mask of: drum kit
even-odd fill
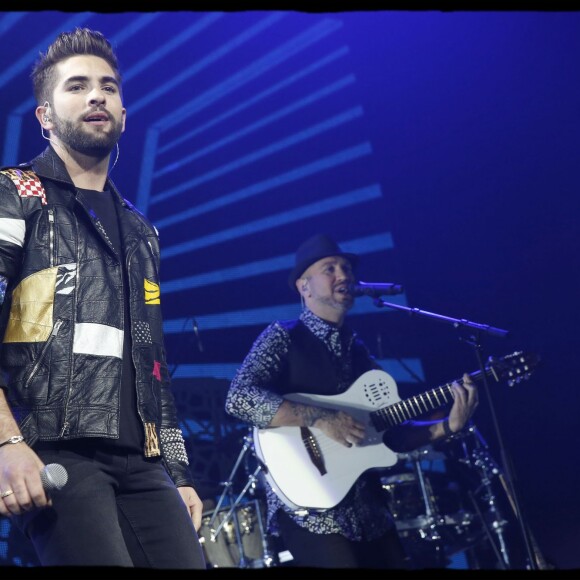
[[[487,445],[477,428],[473,424],[461,433],[455,435],[439,449],[430,446],[399,455],[398,464],[385,470],[380,480],[386,503],[391,511],[401,538],[412,559],[419,568],[447,568],[457,555],[466,556],[468,568],[510,568],[510,556],[504,530],[508,523],[500,511],[501,502],[496,493],[496,480],[501,477],[501,470],[491,456]],[[261,473],[265,467],[258,461],[249,468],[248,454],[255,458],[251,432],[243,438],[242,449],[227,481],[221,483],[224,489],[214,508],[203,513],[200,537],[208,568],[260,568],[278,566],[283,560],[275,552],[273,543],[266,532],[266,505]],[[238,495],[234,495],[234,477],[242,465],[248,480]]]
[[[461,491],[460,485],[445,473],[447,458],[443,453],[429,448],[425,448],[410,453],[400,454],[398,466],[404,471],[387,476],[381,477],[382,486],[387,496],[387,503],[394,518],[401,539],[416,565],[422,567],[445,567],[451,557],[476,540],[474,533],[474,514],[468,509]]]
[[[208,568],[261,568],[275,566],[278,561],[271,550],[269,539],[265,531],[266,516],[265,511],[265,502],[263,498],[248,499],[256,495],[261,481],[259,476],[263,466],[258,462],[252,471],[248,457],[255,457],[253,450],[253,440],[250,433],[243,438],[243,445],[227,481],[222,482],[223,491],[213,509],[204,511],[200,533],[200,540]],[[247,480],[241,491],[235,496],[234,483],[240,467],[246,472]]]
[[[207,511],[203,514],[200,532],[200,539],[208,567],[216,568],[220,567],[237,568],[264,568],[270,560],[266,558],[267,546],[264,542],[266,537],[264,533],[264,517],[261,500],[255,499],[243,503],[230,515],[228,509],[221,509],[214,515],[214,511]]]

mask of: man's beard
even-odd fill
[[[346,313],[352,309],[354,305],[354,297],[347,301],[341,300],[340,301],[335,298],[334,295],[322,297],[318,297],[319,302],[336,310],[342,311]]]
[[[122,133],[122,128],[120,123],[115,120],[111,120],[112,128],[111,132],[92,133],[84,132],[75,127],[75,124],[71,121],[61,119],[53,114],[53,122],[54,126],[52,131],[67,147],[84,155],[97,158],[103,158],[110,154],[110,153],[117,143]]]

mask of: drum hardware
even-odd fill
[[[256,488],[259,474],[265,467],[253,451],[253,444],[252,429],[243,439],[244,443],[227,481],[220,483],[225,487],[207,523],[210,531],[209,542],[216,542],[221,532],[227,528],[230,537],[233,531],[239,554],[239,560],[237,567],[241,568],[254,567],[261,567],[256,564],[261,564],[267,568],[276,564],[275,560],[270,551],[264,530],[262,514],[257,503],[257,522],[262,542],[263,554],[261,562],[250,562],[245,551],[242,539],[242,528],[239,517],[239,505],[249,491],[254,492]],[[248,451],[258,463],[253,473],[249,474],[247,481],[242,490],[237,497],[234,497],[233,485],[235,476],[243,461],[247,473],[248,471]],[[229,510],[215,529],[213,526],[227,496],[229,503]],[[231,519],[232,524],[228,525]]]
[[[506,529],[512,522],[502,514],[503,505],[495,487],[496,479],[500,481],[514,514],[517,518],[517,510],[501,468],[492,456],[486,441],[475,426],[471,425],[444,444],[448,447],[443,455],[448,463],[440,474],[436,465],[431,471],[424,461],[430,459],[439,460],[441,455],[426,449],[420,449],[410,453],[399,454],[399,458],[407,460],[409,472],[381,478],[384,490],[388,491],[393,505],[389,506],[401,536],[417,553],[416,558],[420,561],[429,556],[430,550],[435,549],[441,557],[468,550],[468,557],[477,560],[486,553],[479,553],[478,546],[487,546],[492,550],[491,560],[498,569],[509,569],[512,565],[511,547],[507,540]],[[545,561],[532,535],[528,532],[533,548],[534,565],[539,569],[549,569],[550,565]],[[446,561],[437,559],[434,567],[446,566]],[[454,473],[458,477],[455,490],[453,478]],[[441,484],[437,477],[442,477],[445,483]]]
[[[425,446],[408,453],[400,453],[399,458],[404,459],[411,463],[413,472],[411,475],[418,485],[419,490],[424,512],[420,517],[416,518],[413,524],[419,529],[419,533],[427,539],[440,540],[440,535],[436,530],[437,526],[446,525],[446,517],[451,517],[440,514],[436,504],[435,494],[430,481],[424,475],[423,463],[428,462],[440,462],[444,460],[445,456],[442,452],[436,451],[429,446]],[[406,526],[402,522],[401,527]]]
[[[212,527],[209,523],[213,510],[204,512],[202,516],[202,524],[200,530],[200,540],[206,559],[207,568],[217,568],[222,567],[235,568],[240,566],[241,554],[233,518],[224,520],[229,508],[221,509]],[[260,568],[264,566],[264,556],[262,528],[261,524],[262,518],[261,500],[255,499],[239,505],[236,510],[237,519],[239,526],[239,535],[243,549],[245,567],[254,568]],[[220,534],[216,535],[217,524],[223,524]]]
[[[437,515],[434,503],[432,489],[428,490],[421,465],[420,455],[418,454],[413,457],[413,465],[419,484],[422,498],[424,503],[427,520],[431,521],[433,526],[436,522],[441,524],[440,519]]]
[[[409,453],[399,454],[399,459],[404,461],[405,472],[381,478],[382,486],[389,494],[389,507],[404,543],[417,562],[426,567],[446,567],[454,555],[474,547],[482,539],[477,514],[472,510],[461,479],[456,480],[449,459],[448,452],[437,451],[428,446]]]
[[[480,486],[473,492],[469,490],[468,494],[473,505],[478,514],[486,535],[495,554],[501,569],[510,569],[510,559],[503,530],[507,523],[500,512],[492,484],[492,478],[500,474],[501,470],[489,452],[488,445],[476,426],[472,424],[467,430],[461,443],[465,457],[459,461],[476,470],[479,476]],[[470,433],[475,443],[475,447],[469,451],[466,442],[466,438]],[[487,507],[487,517],[481,512],[477,500],[477,496]],[[495,542],[492,533],[497,537]]]
[[[383,488],[391,493],[394,500],[399,489],[407,491],[407,495],[391,505],[391,511],[396,522],[396,526],[403,536],[416,535],[422,540],[432,543],[439,543],[442,539],[439,527],[445,523],[445,517],[440,515],[435,504],[435,497],[430,481],[424,476],[421,462],[427,457],[435,457],[430,450],[420,449],[409,453],[399,454],[400,458],[407,459],[412,465],[412,472],[395,475],[390,477],[382,478]],[[416,510],[412,515],[408,510]],[[440,454],[436,454],[437,459],[440,459]]]
[[[425,477],[421,463],[431,454],[427,450],[420,449],[410,453],[398,455],[401,459],[405,459],[412,467],[411,471],[380,479],[384,489],[390,493],[392,500],[390,510],[395,520],[396,527],[407,552],[418,568],[440,568],[445,567],[447,560],[441,529],[444,519],[440,514],[436,506],[435,495],[429,477]]]
[[[498,463],[494,460],[489,451],[488,445],[481,434],[473,424],[466,432],[474,437],[476,441],[475,448],[469,453],[465,452],[466,447],[464,443],[464,452],[468,459],[462,460],[469,465],[476,468],[480,474],[481,486],[471,496],[472,501],[477,509],[475,496],[483,490],[483,500],[487,503],[490,522],[486,526],[486,520],[480,512],[480,517],[484,523],[486,533],[498,560],[501,558],[506,567],[510,565],[509,555],[503,533],[503,529],[508,523],[502,516],[497,506],[496,497],[493,492],[492,483],[492,478],[498,478],[508,501],[514,517],[518,518],[518,512],[514,496],[503,472]],[[531,531],[527,530],[527,540],[529,544],[529,557],[533,559],[533,564],[538,571],[554,568],[544,557]],[[499,554],[490,531],[495,533],[498,539],[499,547]],[[527,569],[532,568],[528,562]]]

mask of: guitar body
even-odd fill
[[[360,445],[348,448],[330,438],[319,429],[312,427],[310,431],[320,451],[326,471],[323,475],[313,462],[303,441],[300,427],[254,428],[254,442],[256,455],[267,467],[265,477],[284,503],[295,509],[304,508],[324,510],[335,506],[343,499],[359,476],[369,468],[390,467],[397,462],[398,456],[383,443],[382,435],[375,429],[369,419],[369,412],[397,403],[400,399],[394,379],[386,371],[372,370],[362,375],[342,394],[330,396],[303,394],[288,394],[287,398],[294,401],[347,412],[367,426],[367,436]]]
[[[359,476],[368,469],[392,467],[399,457],[384,444],[381,433],[387,429],[453,402],[451,382],[404,400],[400,399],[395,380],[383,370],[372,370],[363,374],[342,394],[328,396],[297,393],[286,396],[289,400],[347,412],[366,426],[367,436],[361,444],[349,448],[335,441],[316,428],[284,427],[260,429],[254,427],[254,445],[256,455],[263,465],[265,477],[282,501],[293,509],[329,509],[338,504],[346,495]],[[479,380],[485,376],[491,376],[497,381],[504,377],[512,385],[528,378],[540,359],[536,356],[517,351],[500,359],[490,357],[487,368],[470,373],[472,380]],[[460,384],[463,379],[455,379]]]

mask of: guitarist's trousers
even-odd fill
[[[391,528],[386,534],[379,538],[371,541],[352,541],[339,534],[316,534],[298,525],[280,509],[277,516],[282,539],[285,546],[293,556],[293,565],[300,567],[346,568],[391,569],[412,569],[410,561],[395,527]]]

